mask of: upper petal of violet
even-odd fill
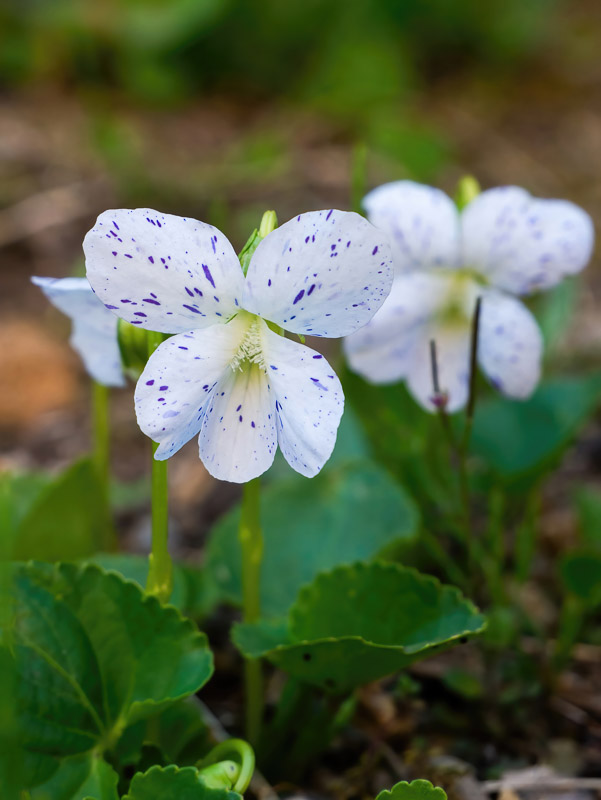
[[[460,246],[459,214],[453,201],[439,189],[405,180],[385,184],[374,189],[365,196],[363,203],[369,219],[375,226],[388,234],[390,238],[396,272],[401,273],[415,270],[445,267],[452,268],[459,266]]]
[[[534,198],[521,188],[510,186],[488,190],[482,193],[465,208],[462,214],[463,246],[463,264],[481,273],[496,287],[515,294],[523,295],[555,286],[566,276],[580,272],[590,259],[594,242],[594,227],[589,215],[573,203],[560,200]]]
[[[243,298],[244,308],[295,333],[331,337],[346,336],[366,324],[380,307],[390,291],[392,280],[392,255],[386,236],[358,214],[334,210],[325,210],[301,214],[273,231],[258,245],[248,269]]]
[[[103,212],[84,240],[87,275],[94,291],[107,308],[130,323],[151,330],[169,333],[178,333],[225,322],[239,309],[244,279],[238,259],[229,241],[217,228],[193,219],[164,214],[148,209],[120,209]]]

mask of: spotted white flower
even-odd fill
[[[105,308],[95,295],[87,279],[72,277],[60,279],[34,276],[30,279],[36,286],[40,287],[48,299],[54,306],[71,319],[72,325],[70,344],[80,356],[89,375],[100,384],[111,387],[122,387],[125,383],[117,337],[118,319]]]
[[[566,201],[535,198],[519,187],[493,188],[477,196],[461,213],[447,195],[437,189],[404,180],[380,186],[365,197],[364,204],[370,220],[390,236],[396,273],[391,293],[381,309],[367,325],[345,340],[345,352],[352,368],[373,383],[388,383],[403,380],[419,403],[430,411],[435,409],[429,348],[430,340],[436,341],[440,388],[448,399],[447,410],[455,411],[463,407],[468,397],[470,332],[477,297],[481,297],[478,355],[479,364],[494,386],[509,397],[527,399],[539,382],[543,344],[537,321],[518,297],[554,287],[566,276],[580,272],[590,259],[594,241],[592,219],[578,206]]]
[[[313,476],[319,471],[333,450],[344,401],[341,384],[325,358],[310,348],[279,334],[281,328],[300,335],[345,337],[368,322],[386,298],[392,282],[392,258],[386,236],[357,214],[332,210],[304,213],[273,231],[260,242],[244,275],[236,253],[225,236],[212,225],[146,209],[106,211],[84,240],[88,279],[105,306],[126,321],[154,331],[177,334],[163,342],[151,357],[138,382],[134,398],[139,427],[159,445],[155,458],[166,459],[198,434],[200,457],[211,474],[226,481],[245,482],[261,474],[272,464],[278,443],[289,464],[302,475]]]

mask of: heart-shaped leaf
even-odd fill
[[[293,677],[334,692],[342,692],[392,673],[433,652],[449,646],[458,640],[481,632],[485,623],[484,617],[456,588],[442,585],[434,578],[397,564],[374,562],[341,567],[322,573],[309,585],[302,588],[286,620],[263,620],[254,624],[237,624],[233,631],[234,642],[246,657],[265,657]]]
[[[390,790],[383,790],[377,795],[376,800],[446,800],[447,796],[444,790],[439,787],[435,787],[427,780],[418,779],[409,783],[405,781],[399,782]]]
[[[595,375],[587,378],[557,380],[543,384],[529,400],[520,402],[497,398],[483,402],[477,407],[473,427],[471,448],[474,454],[479,455],[497,475],[508,482],[527,476],[540,474],[551,466],[587,418],[594,410],[601,398],[601,376]]]
[[[300,477],[268,486],[262,494],[261,515],[265,544],[261,578],[261,608],[264,619],[284,615],[293,602],[300,587],[314,578],[321,571],[338,565],[373,558],[384,550],[409,541],[415,536],[418,525],[418,513],[414,503],[383,469],[366,461],[359,463],[351,463],[321,474],[310,481]],[[238,508],[221,520],[213,531],[207,548],[206,571],[217,587],[216,596],[233,603],[241,603],[241,572],[240,549],[237,539],[240,513]]]
[[[194,693],[208,680],[212,672],[212,656],[205,637],[172,606],[163,606],[153,597],[145,596],[135,584],[94,566],[34,564],[15,565],[12,584],[12,626],[2,634],[14,654],[16,678],[16,715],[25,752],[29,785],[34,786],[48,779],[58,768],[58,759],[93,751],[99,754],[114,747],[122,732],[135,722],[156,714],[176,701]]]
[[[190,767],[179,768],[172,765],[164,768],[156,766],[144,773],[137,773],[132,780],[128,793],[124,796],[122,800],[241,800],[241,796],[236,792],[225,789],[209,788],[204,782],[197,769]]]
[[[32,558],[49,561],[77,559],[90,555],[104,548],[111,537],[111,522],[107,505],[93,463],[88,459],[82,459],[72,465],[57,477],[52,479],[38,474],[9,476],[3,479],[12,500],[10,532],[3,531],[4,536],[11,537],[11,551],[8,556],[15,560],[26,560]]]
[[[118,800],[117,787],[118,777],[116,772],[100,757],[88,753],[64,759],[57,770],[48,781],[32,790],[30,794],[31,800],[85,800],[89,798],[96,800]]]
[[[578,549],[565,554],[559,564],[560,575],[566,591],[579,599],[591,608],[597,607],[601,602],[601,553],[595,550],[585,549]]]
[[[181,564],[174,564],[173,573],[173,591],[168,603],[179,609],[182,613],[195,619],[203,617],[209,611],[212,602],[208,597],[204,570],[198,567]],[[146,585],[148,570],[148,558],[144,556],[120,553],[101,553],[96,555],[91,559],[86,559],[86,563],[95,563],[107,571],[114,571],[118,573],[124,578],[135,582],[143,589]]]

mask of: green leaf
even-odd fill
[[[373,562],[341,567],[322,573],[308,586],[302,588],[286,620],[264,620],[254,624],[237,624],[233,631],[234,642],[246,657],[265,657],[293,677],[331,691],[342,692],[393,673],[437,650],[448,647],[461,638],[471,636],[483,630],[485,619],[454,587],[441,585],[436,579],[400,565]]]
[[[580,549],[569,552],[563,557],[559,565],[560,576],[567,592],[577,597],[590,607],[597,607],[601,602],[601,553],[593,550]]]
[[[323,473],[311,480],[299,477],[267,486],[261,496],[261,513],[265,543],[261,585],[261,607],[264,618],[284,615],[293,602],[300,587],[311,580],[322,570],[354,561],[373,558],[386,549],[411,540],[415,536],[418,524],[418,513],[413,502],[382,468],[368,462],[352,463]],[[207,547],[206,571],[217,587],[216,592],[222,599],[239,604],[241,600],[241,573],[240,550],[237,538],[240,513],[237,508],[221,520],[213,531]]]
[[[169,707],[158,716],[149,719],[145,739],[145,743],[154,745],[159,749],[169,763],[175,763],[181,766],[193,765],[204,753],[208,752],[211,746],[210,732],[202,715],[199,707],[200,703],[196,697],[190,697]]]
[[[85,557],[101,549],[107,540],[107,534],[111,525],[110,517],[94,466],[89,459],[83,459],[74,464],[56,478],[47,482],[38,476],[31,485],[23,478],[17,478],[17,485],[21,498],[19,504],[31,502],[26,511],[22,506],[16,513],[12,557],[15,561],[34,558],[47,561],[68,560]]]
[[[522,402],[498,398],[484,402],[476,409],[472,437],[472,452],[482,458],[500,478],[510,481],[529,475],[542,473],[555,463],[557,458],[596,407],[601,395],[601,376],[596,375],[585,378],[550,381],[542,385],[529,400]]]
[[[199,618],[205,615],[209,608],[210,604],[207,594],[204,571],[198,567],[174,564],[173,575],[173,592],[169,602],[187,616],[194,618]],[[119,553],[99,553],[90,559],[86,559],[86,563],[96,564],[107,571],[114,571],[120,574],[125,579],[133,581],[143,589],[146,585],[148,570],[148,558],[144,556]]]
[[[383,386],[372,385],[348,370],[341,374],[345,395],[351,406],[360,418],[376,459],[386,467],[409,491],[415,497],[428,504],[443,507],[453,500],[448,488],[441,484],[439,476],[441,469],[448,470],[448,445],[442,432],[440,421],[437,417],[424,411],[415,401],[402,383]]]
[[[446,800],[447,796],[445,792],[442,788],[433,786],[429,781],[418,779],[409,783],[405,781],[399,782],[390,790],[384,790],[377,795],[376,800]]]
[[[561,284],[550,291],[540,295],[537,299],[536,314],[545,343],[545,354],[547,359],[566,332],[574,314],[579,296],[581,283],[579,276],[565,278]]]
[[[101,758],[88,753],[64,759],[50,780],[32,790],[30,794],[31,800],[86,800],[91,797],[95,800],[118,800],[117,787],[118,777],[116,772]]]
[[[164,768],[156,766],[144,773],[138,773],[133,778],[128,792],[121,800],[241,800],[241,794],[225,789],[208,788],[204,783],[197,769],[190,767],[179,768],[172,765]]]
[[[123,731],[137,721],[155,715],[175,702],[194,693],[207,682],[212,672],[212,657],[205,637],[172,606],[161,606],[156,598],[145,596],[135,584],[91,565],[29,563],[15,566],[12,589],[13,617],[11,627],[3,630],[3,641],[10,645],[16,662],[17,688],[17,714],[21,737],[28,761],[29,785],[34,786],[51,777],[58,767],[57,759],[89,752],[101,753],[114,747]]]
[[[582,487],[576,493],[575,497],[579,523],[579,529],[580,537],[583,543],[593,549],[601,551],[601,494],[598,490],[587,487]]]

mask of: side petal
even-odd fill
[[[430,348],[430,342],[434,339],[436,346],[439,388],[447,397],[446,411],[452,413],[461,409],[466,403],[469,392],[470,328],[469,321],[463,326],[456,326],[433,325],[424,331],[417,344],[407,378],[408,389],[423,408],[431,412],[437,411],[437,405],[433,402],[434,394]]]
[[[513,398],[524,399],[530,396],[539,382],[543,349],[543,338],[537,322],[531,312],[518,300],[498,292],[489,290],[483,294],[481,313],[478,353],[478,359],[482,368],[495,388]]]
[[[228,370],[215,388],[205,412],[199,438],[199,453],[205,467],[215,478],[236,483],[243,483],[258,477],[270,467],[274,459],[277,446],[277,437],[275,419],[275,396],[265,371],[257,365],[247,363],[242,370]]]
[[[334,210],[304,213],[274,230],[257,247],[248,269],[243,300],[244,308],[293,332],[316,336],[339,337],[347,335],[366,324],[383,303],[390,290],[392,279],[392,259],[387,237],[358,214]]]
[[[164,214],[148,209],[119,209],[103,212],[86,236],[83,243],[88,278],[96,294],[106,307],[130,323],[152,330],[169,333],[178,333],[226,321],[238,310],[244,279],[238,259],[229,241],[217,228],[193,219]]]
[[[99,383],[107,386],[120,387],[125,385],[117,337],[117,318],[103,306],[93,292],[86,278],[69,278],[59,279],[40,277],[32,277],[32,282],[41,289],[51,303],[72,320],[71,345],[80,356],[89,375]]]
[[[462,215],[463,245],[463,261],[465,265],[482,273],[493,286],[515,294],[523,295],[555,286],[566,276],[580,272],[590,259],[594,243],[594,227],[589,215],[573,203],[561,200],[533,198],[522,188],[510,186],[488,190],[482,193],[465,208]]]
[[[458,210],[452,200],[441,190],[407,180],[403,180],[385,184],[369,192],[362,201],[369,219],[375,226],[388,234],[391,241],[395,270],[400,273],[416,269],[446,267],[457,267],[460,253],[460,231]]]
[[[344,394],[339,380],[331,366],[323,356],[306,346],[278,335],[264,326],[264,352],[272,388],[276,398],[276,414],[278,442],[284,456],[292,468],[306,477],[312,477],[318,473],[331,455],[336,441],[337,432],[344,406]]]
[[[430,320],[444,305],[449,291],[449,279],[444,273],[415,272],[396,276],[391,292],[382,307],[368,324],[344,340],[344,351],[349,364],[353,370],[372,383],[381,384],[396,382],[405,376],[413,361],[414,352]]]
[[[214,388],[227,372],[247,328],[236,316],[230,323],[174,336],[162,343],[150,357],[136,387],[135,394],[135,407],[139,428],[159,445],[154,457],[159,460],[166,460],[200,431],[204,413]]]

